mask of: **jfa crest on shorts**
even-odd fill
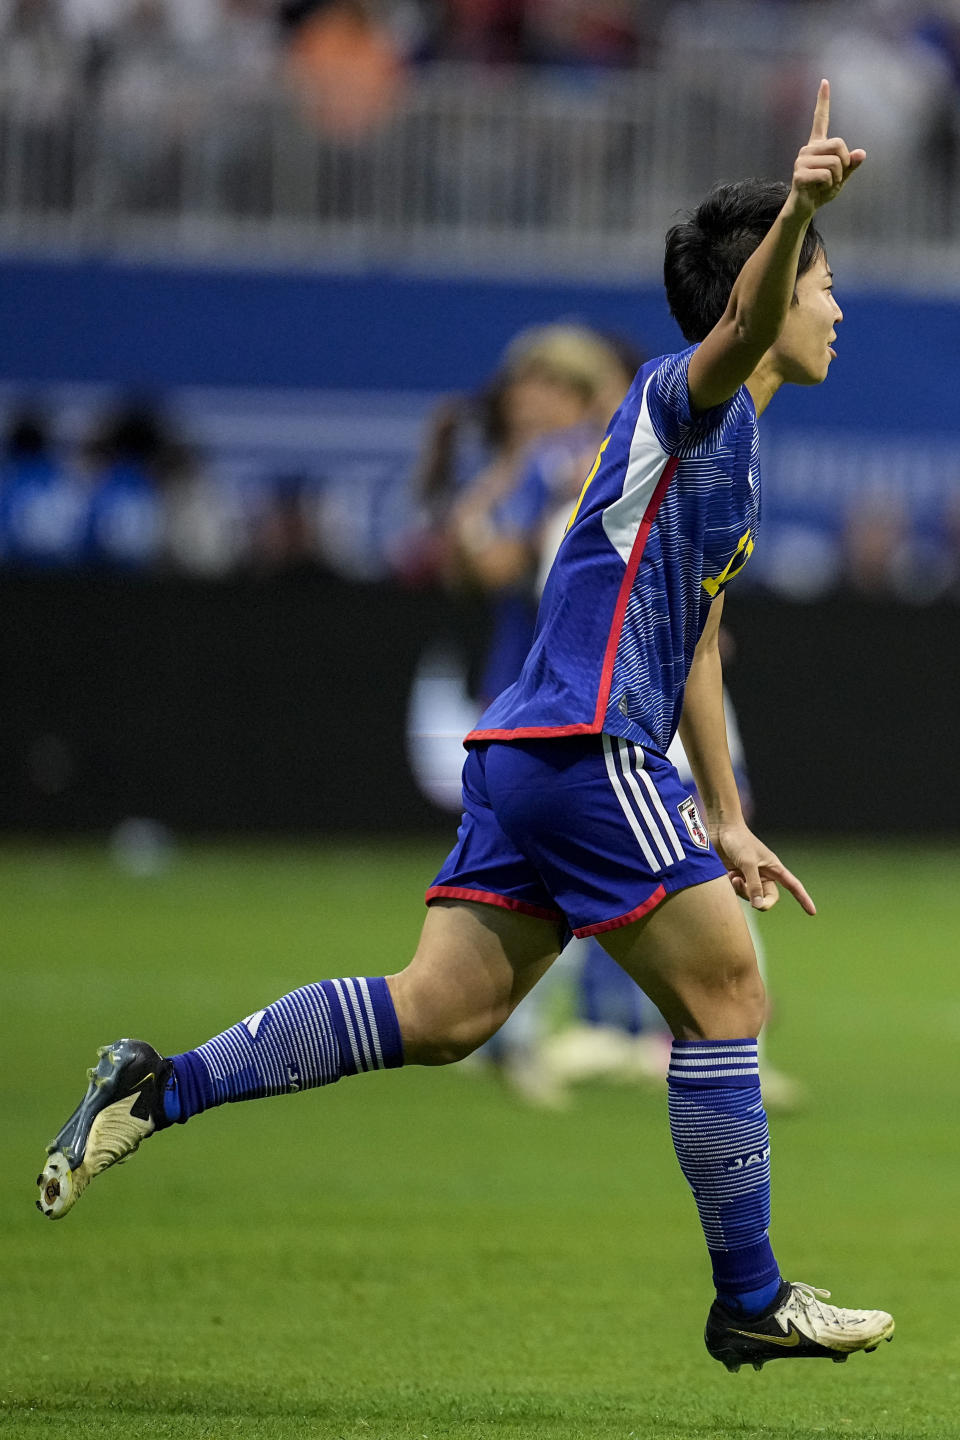
[[[694,797],[690,796],[681,802],[677,807],[682,819],[693,842],[698,848],[705,850],[709,848],[709,838],[704,824],[702,820]]]

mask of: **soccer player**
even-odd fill
[[[837,197],[866,154],[829,135],[829,84],[819,89],[811,135],[796,159],[791,186],[753,180],[719,187],[666,237],[667,298],[690,347],[645,364],[615,416],[580,494],[544,592],[534,643],[519,679],[492,704],[467,740],[463,818],[456,845],[427,894],[428,911],[415,958],[397,975],[308,983],[194,1049],[166,1059],[144,1042],[125,1039],[103,1048],[86,1095],[50,1148],[40,1183],[40,1208],[53,1218],[65,1214],[93,1179],[155,1132],[223,1103],[298,1091],[376,1068],[456,1062],[488,1038],[553,962],[568,933],[602,936],[604,946],[657,1004],[674,1034],[668,1082],[670,1127],[682,1170],[692,1188],[712,1263],[716,1294],[704,1333],[708,1352],[729,1368],[809,1355],[839,1360],[892,1337],[894,1322],[884,1311],[837,1309],[826,1292],[783,1279],[768,1236],[770,1147],[758,1073],[756,1037],[765,1014],[763,988],[737,895],[766,911],[784,887],[810,915],[815,907],[800,881],[744,824],[724,731],[718,633],[725,586],[750,558],[760,513],[757,419],[783,384],[817,385],[828,375],[840,312],[815,213]],[[663,757],[678,726],[693,768],[706,817]]]

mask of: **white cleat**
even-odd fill
[[[762,1315],[746,1318],[729,1310],[718,1301],[714,1302],[707,1320],[705,1342],[709,1353],[733,1372],[746,1362],[758,1369],[772,1359],[809,1357],[826,1358],[842,1364],[853,1351],[874,1351],[881,1341],[891,1341],[896,1325],[888,1313],[877,1310],[849,1310],[825,1304],[831,1292],[801,1283],[784,1283],[774,1306]]]

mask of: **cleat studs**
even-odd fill
[[[837,1353],[832,1356],[833,1363],[837,1364],[846,1362],[849,1356],[845,1353]]]
[[[865,1353],[872,1353],[879,1347],[875,1344],[865,1348]]]
[[[43,1212],[43,1207],[40,1200],[38,1198],[35,1202],[36,1208],[42,1212]]]
[[[764,1361],[753,1361],[753,1369],[758,1372],[762,1370]]]
[[[741,1366],[739,1362],[725,1362],[729,1373],[735,1374],[740,1372]]]
[[[35,1183],[39,1186],[43,1184],[43,1175],[42,1173],[38,1175]]]

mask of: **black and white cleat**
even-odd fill
[[[884,1340],[891,1341],[895,1328],[894,1320],[886,1312],[875,1310],[863,1311],[847,1310],[825,1304],[830,1292],[799,1283],[784,1283],[773,1306],[761,1315],[745,1319],[715,1301],[708,1316],[705,1332],[705,1343],[710,1354],[735,1374],[745,1362],[758,1371],[771,1360],[787,1358],[826,1358],[843,1364],[852,1352],[861,1350],[871,1352]]]
[[[163,1093],[172,1065],[143,1040],[121,1039],[98,1050],[98,1064],[88,1072],[89,1083],[86,1095],[47,1149],[48,1158],[36,1182],[40,1192],[36,1207],[49,1218],[58,1219],[66,1215],[95,1176],[134,1153],[143,1140],[170,1123],[164,1115]]]

